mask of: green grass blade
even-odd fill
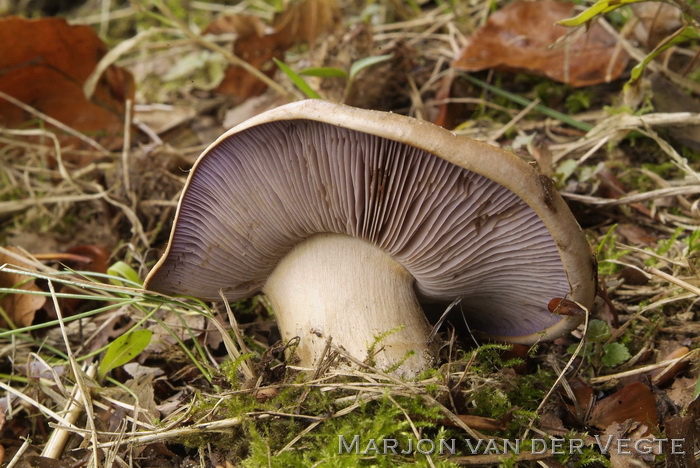
[[[349,80],[352,81],[358,73],[366,68],[370,67],[376,64],[389,60],[393,58],[393,54],[389,54],[385,55],[365,57],[360,59],[356,61],[351,65],[349,73]]]
[[[277,59],[273,58],[274,61],[277,65],[300,91],[302,91],[308,98],[315,99],[323,99],[315,90],[313,90],[310,86],[303,78],[284,63]]]
[[[587,132],[591,130],[593,126],[585,122],[574,119],[567,115],[545,106],[537,104],[532,109],[557,120],[578,129]],[[525,107],[530,105],[532,101],[494,86],[469,75],[461,73],[460,75],[464,77],[470,82],[487,90],[512,101]]]

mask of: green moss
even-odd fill
[[[518,377],[514,391],[512,393],[512,400],[513,404],[525,410],[535,410],[551,387],[554,383],[556,376],[550,369],[539,368],[533,373]]]
[[[502,389],[495,388],[490,386],[484,386],[473,393],[472,402],[475,415],[496,419],[500,419],[513,408],[508,394]]]
[[[565,105],[568,112],[572,114],[580,112],[587,110],[591,107],[591,102],[593,97],[593,93],[589,90],[575,90],[566,96],[565,101]]]
[[[425,455],[415,449],[420,439],[424,448],[440,447],[440,441],[448,438],[451,434],[437,423],[443,416],[440,408],[427,404],[422,395],[439,395],[441,388],[432,382],[420,388],[420,395],[405,395],[386,389],[381,393],[383,386],[372,387],[371,391],[358,393],[357,385],[368,383],[347,378],[328,379],[327,388],[317,385],[308,385],[308,376],[304,374],[289,374],[286,381],[267,388],[277,390],[273,397],[263,401],[256,400],[254,391],[238,390],[222,397],[208,397],[198,396],[192,420],[221,420],[231,418],[243,418],[241,424],[223,433],[207,433],[184,437],[179,442],[192,449],[207,445],[226,453],[230,460],[241,466],[311,466],[320,462],[325,466],[422,466],[427,464]],[[222,366],[220,380],[233,380],[238,377],[236,362]],[[436,466],[446,467],[455,465],[438,460],[438,455],[431,455]],[[385,453],[384,440],[391,447],[395,443],[397,453]],[[344,437],[345,445],[341,445],[340,436]]]
[[[642,168],[649,171],[654,173],[665,179],[670,180],[677,177],[681,175],[681,172],[677,166],[677,165],[672,162],[663,162],[658,164],[648,163],[642,164]]]
[[[430,447],[439,447],[441,438],[447,438],[447,433],[443,430],[434,430],[435,423],[425,420],[426,407],[420,398],[390,398],[386,395],[382,399],[365,403],[354,411],[343,417],[328,419],[311,431],[288,450],[282,452],[278,445],[286,445],[288,439],[279,444],[273,444],[272,434],[256,431],[252,431],[247,435],[252,438],[250,456],[244,461],[243,466],[266,466],[269,462],[273,466],[310,466],[322,462],[322,466],[339,467],[373,466],[380,467],[426,465],[425,455],[418,453],[406,453],[410,447],[417,447],[418,440],[413,432],[412,423],[421,433],[421,444],[426,450]],[[435,461],[436,466],[455,466],[446,462]],[[395,453],[390,449],[386,454],[385,447],[385,440],[389,447],[394,447]],[[426,411],[430,417],[436,417],[433,409]],[[404,411],[411,415],[411,422],[406,418]]]

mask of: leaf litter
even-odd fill
[[[456,70],[467,71],[478,71],[486,69],[495,69],[543,74],[552,79],[578,87],[608,82],[617,79],[623,71],[628,61],[627,53],[620,49],[615,36],[596,23],[586,30],[571,31],[555,23],[571,16],[574,10],[574,4],[554,1],[542,1],[536,2],[516,1],[493,13],[483,26],[474,31],[467,46],[453,65]]]
[[[118,148],[122,145],[126,110],[125,99],[133,100],[134,84],[131,74],[124,69],[114,66],[108,68],[99,82],[90,100],[85,96],[82,87],[107,49],[94,30],[87,26],[71,26],[64,19],[56,18],[26,19],[14,17],[0,19],[0,37],[5,51],[0,59],[0,89],[5,94],[87,136],[106,148]],[[0,121],[4,127],[21,128],[37,116],[5,98],[0,103]],[[59,138],[67,145],[85,147],[75,136],[58,132]]]
[[[557,463],[575,467],[597,462],[621,467],[633,464],[690,466],[697,444],[697,343],[700,164],[691,127],[700,123],[696,107],[698,73],[691,68],[698,43],[681,43],[650,62],[637,89],[623,87],[631,68],[677,27],[678,18],[698,29],[698,17],[681,2],[652,11],[633,4],[634,14],[596,18],[588,31],[559,29],[551,24],[572,13],[570,5],[535,1],[536,13],[508,13],[523,6],[483,2],[429,5],[376,2],[351,6],[323,0],[305,0],[280,10],[260,1],[234,8],[194,1],[187,10],[176,2],[138,2],[137,7],[68,15],[99,27],[114,53],[93,38],[93,57],[62,72],[80,71],[72,88],[12,91],[5,83],[14,68],[0,72],[0,90],[25,102],[25,108],[0,97],[0,118],[23,117],[0,131],[0,242],[25,250],[2,249],[2,307],[17,323],[3,327],[3,460],[21,466],[68,466],[80,459],[91,466],[180,466],[191,462],[206,466],[288,466],[319,463],[341,466],[420,464],[427,466]],[[590,316],[607,327],[579,357],[571,355],[585,330],[517,353],[502,344],[474,344],[458,336],[459,319],[441,330],[445,345],[441,367],[416,381],[403,382],[328,346],[326,360],[309,373],[284,356],[291,343],[282,343],[263,297],[226,307],[145,294],[128,281],[144,277],[163,247],[187,171],[199,152],[225,130],[224,115],[234,122],[302,95],[271,62],[272,55],[297,73],[316,66],[346,73],[304,77],[310,87],[326,98],[433,119],[449,111],[442,123],[457,132],[509,148],[553,178],[598,252],[600,293]],[[338,454],[338,435],[356,433],[382,440],[460,440],[457,454]],[[470,454],[467,441],[530,438],[566,437],[584,441],[583,453]],[[683,440],[684,455],[671,452],[668,444],[647,453],[604,452],[594,437],[613,443],[642,440],[650,434]],[[506,33],[509,40],[485,45],[496,60],[465,76],[460,64],[474,44],[487,44]],[[579,74],[570,59],[600,40],[607,58],[585,59],[591,71]],[[358,60],[391,55],[359,73],[349,89],[343,78]],[[154,332],[147,346],[121,347],[119,339],[142,329]],[[109,68],[134,75],[135,94],[124,91],[130,82],[99,88],[113,78]],[[57,114],[32,98],[77,98]],[[104,91],[112,97],[115,120],[103,121]],[[84,97],[82,86],[92,73],[98,84],[91,101]],[[110,131],[104,137],[74,123],[78,117]],[[78,408],[75,421],[67,425],[61,411]],[[128,363],[108,358],[113,349],[133,359]],[[51,45],[44,33],[32,37],[38,48]],[[104,380],[91,376],[89,369],[101,364]],[[59,19],[48,22],[69,32],[73,27]],[[223,99],[215,88],[236,88]],[[533,20],[544,20],[543,25],[517,29]],[[24,73],[41,73],[25,60]],[[134,114],[127,113],[126,97],[132,98]],[[57,446],[53,434],[69,436]],[[182,56],[192,60],[175,69]]]

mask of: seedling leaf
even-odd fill
[[[627,4],[638,3],[648,0],[599,0],[589,8],[573,18],[569,18],[558,22],[557,24],[568,27],[575,27],[589,22],[597,16],[607,13]]]
[[[606,340],[610,337],[610,329],[608,325],[604,321],[595,319],[590,321],[588,328],[587,337],[589,341],[598,343],[602,342]]]
[[[350,68],[349,75],[349,80],[352,81],[357,74],[364,69],[379,63],[389,60],[393,58],[393,54],[388,54],[384,55],[365,57],[358,60],[353,63]]]
[[[114,340],[108,347],[98,369],[99,379],[102,380],[107,373],[116,368],[130,361],[143,351],[149,344],[153,333],[149,330],[137,330],[125,334]]]
[[[299,75],[320,77],[325,78],[331,78],[336,77],[343,78],[347,78],[348,74],[343,70],[338,68],[332,67],[311,67],[300,71]]]
[[[295,72],[283,62],[275,58],[272,58],[277,65],[300,91],[302,91],[308,98],[315,99],[322,99],[322,97],[314,90],[311,87],[300,75]]]
[[[631,356],[626,346],[620,343],[611,343],[603,346],[603,354],[601,361],[606,367],[615,367],[628,360]]]
[[[691,26],[687,26],[678,30],[671,35],[667,37],[656,46],[654,50],[649,53],[645,58],[632,69],[630,79],[626,85],[629,86],[638,80],[649,63],[662,53],[671,47],[681,43],[693,40],[700,39],[700,32],[695,28]]]
[[[124,262],[118,261],[108,268],[107,274],[116,277],[120,277],[124,278],[134,286],[140,287],[143,283],[139,277],[138,273],[134,269]],[[111,283],[118,286],[122,286],[124,282],[117,279],[110,279]]]

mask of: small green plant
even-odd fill
[[[370,365],[375,365],[374,357],[381,349],[383,339],[384,340],[390,336],[403,330],[404,326],[400,326],[374,336],[374,340],[368,348],[368,360]],[[408,351],[402,358],[387,369],[384,369],[384,372],[391,373],[398,369],[400,366],[404,364],[406,360],[415,354],[415,351]]]
[[[321,95],[314,90],[304,79],[304,78],[293,70],[287,65],[283,62],[273,57],[275,63],[300,91],[304,93],[308,98],[313,99],[323,99]]]
[[[140,287],[144,284],[143,283],[138,274],[131,266],[122,261],[117,261],[107,269],[107,274],[113,277],[108,279],[111,283],[117,286]],[[124,278],[124,280],[118,279],[116,278]]]
[[[152,335],[152,331],[143,329],[145,330],[137,330],[123,334],[110,343],[100,364],[98,370],[98,379],[101,381],[106,375],[110,371],[132,360],[146,348],[150,342]]]
[[[696,252],[700,251],[700,230],[694,230],[686,239],[687,248],[687,252],[685,252],[685,258],[689,258]]]
[[[590,109],[592,97],[592,92],[588,90],[577,90],[572,92],[566,97],[565,103],[568,113],[575,113]]]
[[[315,67],[304,69],[297,73],[282,61],[273,59],[277,65],[300,91],[302,91],[308,98],[315,99],[322,99],[324,98],[307,83],[303,76],[309,76],[327,78],[342,78],[346,80],[346,84],[344,92],[343,101],[347,99],[357,76],[361,71],[374,65],[384,62],[393,58],[392,54],[385,55],[365,57],[358,60],[353,63],[348,71],[333,67]]]
[[[615,225],[611,226],[600,243],[597,249],[598,269],[599,275],[603,276],[607,276],[615,274],[620,270],[621,266],[615,261],[631,252],[626,249],[619,249],[616,243],[617,236],[614,230],[618,227],[616,223]]]
[[[666,37],[632,69],[630,78],[624,87],[628,88],[636,84],[646,68],[653,60],[665,51],[674,46],[686,42],[700,40],[700,31],[694,16],[686,13],[685,17],[687,23]],[[590,24],[596,17],[604,15],[626,5],[643,2],[648,0],[598,0],[586,10],[574,17],[559,21],[558,24],[569,27],[577,27]]]
[[[674,232],[669,239],[662,239],[658,240],[657,247],[655,251],[656,256],[651,256],[644,261],[647,266],[655,266],[659,261],[659,256],[666,256],[673,247],[677,242],[679,238],[684,231],[684,228],[677,228]]]
[[[631,356],[626,345],[617,342],[607,343],[611,336],[611,331],[609,326],[604,321],[595,319],[589,322],[588,329],[586,335],[586,343],[581,352],[584,358],[593,366],[597,368],[603,367],[612,368],[617,366],[629,360]],[[573,354],[578,346],[577,344],[573,344],[568,349],[569,354]]]

